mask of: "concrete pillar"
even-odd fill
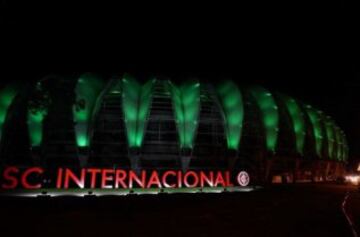
[[[135,171],[138,175],[140,173],[141,167],[140,150],[137,148],[131,148],[129,152],[130,163],[131,169]]]
[[[228,150],[227,153],[227,158],[228,168],[229,170],[233,170],[234,169],[238,159],[238,151],[234,150]]]
[[[264,179],[265,177],[265,182],[271,182],[272,165],[273,161],[272,159],[267,159],[266,157],[265,164],[265,172]]]
[[[296,182],[298,178],[299,168],[300,164],[300,160],[297,158],[296,157],[294,163],[293,178],[293,183],[297,183]]]
[[[88,161],[88,156],[89,158],[88,154],[83,154],[79,153],[78,156],[79,160],[79,164],[81,168],[85,167],[87,165]]]
[[[327,181],[327,177],[329,176],[331,168],[331,162],[330,161],[326,161],[325,176]]]
[[[181,168],[183,172],[186,172],[189,168],[190,163],[191,159],[191,156],[182,156],[180,159],[181,164]]]
[[[312,181],[313,182],[315,182],[317,179],[319,175],[320,162],[318,161],[314,161],[312,165],[311,171]]]

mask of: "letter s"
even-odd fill
[[[7,167],[3,173],[3,177],[6,183],[2,184],[2,188],[5,189],[13,189],[17,187],[18,183],[18,181],[16,177],[12,175],[12,173],[17,174],[19,171],[20,170],[16,167]]]

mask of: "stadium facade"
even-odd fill
[[[327,180],[342,176],[348,155],[348,147],[345,134],[331,118],[318,109],[281,93],[273,93],[262,87],[240,87],[232,81],[224,81],[216,85],[192,81],[181,83],[174,83],[169,80],[151,79],[143,83],[128,75],[107,80],[102,79],[94,74],[87,73],[78,78],[64,78],[57,76],[49,76],[33,84],[25,83],[15,83],[8,85],[0,90],[0,161],[2,167],[14,165],[24,167],[29,166],[50,167],[110,167],[137,171],[144,170],[210,170],[214,169],[235,171],[246,170],[251,176],[254,182],[282,181],[311,180]]]

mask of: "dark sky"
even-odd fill
[[[152,74],[168,76],[174,78],[198,77],[202,80],[215,81],[230,78],[245,83],[260,84],[296,97],[321,109],[335,118],[348,135],[353,154],[360,155],[360,97],[358,92],[360,88],[360,74],[358,45],[360,41],[357,36],[359,29],[358,5],[338,2],[317,3],[263,4],[257,3],[228,5],[204,3],[200,5],[190,4],[126,4],[67,4],[51,1],[40,3],[2,0],[1,15],[1,61],[0,74],[3,82],[14,80],[35,80],[46,74],[53,73],[68,75],[89,71],[101,73],[106,76],[116,73],[129,72],[144,77]]]

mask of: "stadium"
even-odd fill
[[[345,135],[332,118],[317,108],[284,94],[270,91],[260,86],[240,86],[232,81],[223,81],[217,84],[205,83],[195,80],[177,83],[170,80],[151,78],[144,82],[126,74],[108,79],[104,79],[95,74],[87,73],[77,78],[54,76],[48,76],[34,83],[13,83],[0,89],[0,160],[2,168],[10,166],[27,167],[34,166],[51,168],[62,167],[71,167],[76,168],[93,167],[132,170],[138,173],[143,170],[154,170],[161,172],[168,170],[180,170],[184,172],[191,170],[221,170],[238,171],[245,170],[250,174],[252,183],[319,181],[333,180],[343,175],[348,155],[348,147]]]

